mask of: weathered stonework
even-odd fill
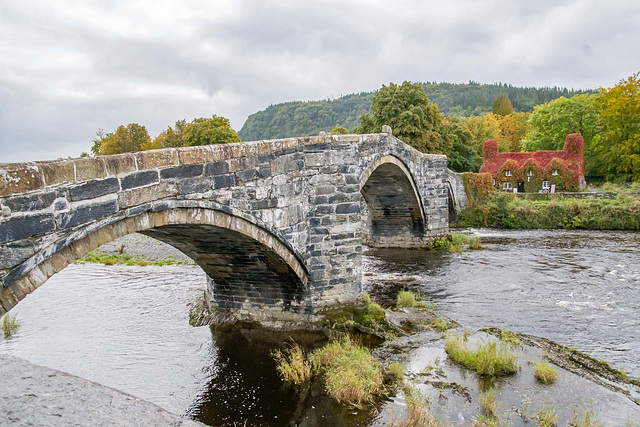
[[[234,311],[240,317],[267,320],[312,317],[322,307],[354,298],[361,290],[362,246],[421,247],[434,237],[448,233],[448,198],[453,188],[445,156],[423,154],[401,142],[387,128],[385,133],[365,135],[332,135],[159,150],[138,153],[48,162],[0,165],[0,315],[58,271],[104,243],[133,232],[141,232],[174,245],[195,260],[208,275],[207,293],[210,304]]]

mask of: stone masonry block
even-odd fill
[[[120,183],[122,190],[126,190],[151,184],[159,181],[158,171],[154,170],[150,170],[133,173],[128,175],[120,178]]]
[[[73,160],[76,170],[76,181],[86,181],[94,179],[106,177],[106,169],[104,164],[101,158],[94,158],[86,157],[82,158]]]
[[[0,196],[26,192],[43,188],[44,184],[41,169],[36,163],[18,163],[16,164],[10,164],[0,165]]]
[[[119,190],[118,179],[113,177],[105,179],[89,181],[83,184],[78,185],[68,188],[70,201],[79,201],[97,198],[109,194],[115,193]]]

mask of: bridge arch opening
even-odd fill
[[[374,247],[401,247],[422,246],[426,222],[418,191],[411,173],[404,163],[394,156],[383,156],[371,165],[364,174],[360,182],[360,191],[366,203],[367,208],[363,221],[363,239],[365,244]]]
[[[457,218],[458,213],[457,208],[455,196],[451,183],[447,182],[446,184],[447,190],[448,217],[449,223],[454,222]]]
[[[202,208],[174,208],[155,212],[150,211],[107,224],[64,246],[48,257],[41,254],[30,261],[36,264],[2,289],[0,303],[3,310],[8,311],[27,295],[44,283],[53,275],[104,244],[131,233],[139,232],[174,246],[196,262],[207,275],[207,296],[210,302],[222,308],[242,308],[246,303],[257,304],[280,305],[282,309],[299,311],[307,293],[308,273],[299,256],[275,235],[251,221],[218,210]],[[50,247],[62,244],[55,242]]]

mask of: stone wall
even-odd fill
[[[454,220],[461,211],[469,207],[469,201],[467,196],[462,173],[458,173],[448,170],[448,176],[447,183],[449,187],[449,219],[450,221]]]
[[[92,158],[0,165],[0,279],[3,283],[0,313],[6,311],[57,271],[107,241],[138,230],[182,249],[208,273],[210,302],[250,317],[272,317],[281,311],[310,315],[323,305],[351,299],[361,290],[361,258],[363,242],[380,246],[416,247],[448,231],[447,179],[446,156],[422,154],[388,133],[365,135],[331,135],[209,146],[167,149]]]

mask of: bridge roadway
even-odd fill
[[[448,233],[449,215],[465,205],[460,176],[448,170],[445,156],[419,152],[393,136],[389,127],[385,126],[383,133],[363,135],[326,135],[197,147],[175,148],[86,158],[0,165],[0,316],[61,269],[105,243],[136,231],[169,243],[193,259],[207,274],[206,296],[210,305],[229,311],[243,320],[310,320],[323,307],[353,299],[361,291],[362,247],[422,247],[435,237]]]

